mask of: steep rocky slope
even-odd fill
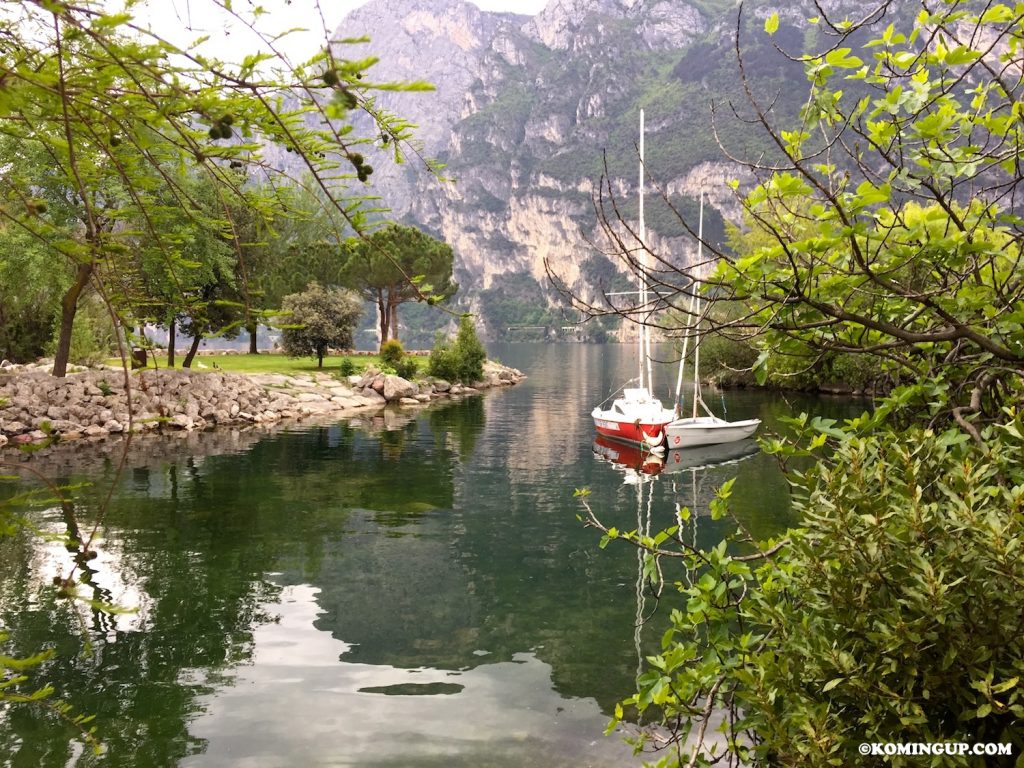
[[[675,207],[694,223],[699,192],[704,188],[712,205],[705,226],[713,239],[723,236],[723,219],[736,218],[739,209],[725,183],[743,170],[723,157],[718,140],[742,157],[763,153],[765,140],[723,108],[712,131],[711,104],[743,103],[733,46],[737,6],[730,0],[554,0],[536,17],[489,13],[461,0],[373,0],[344,19],[338,36],[369,35],[366,50],[381,58],[371,72],[377,80],[427,79],[437,85],[436,93],[388,93],[379,103],[419,124],[423,152],[446,163],[450,183],[437,182],[412,162],[380,172],[374,186],[398,217],[442,236],[456,249],[461,302],[482,314],[490,337],[507,335],[509,326],[565,324],[545,275],[546,264],[575,289],[591,296],[623,279],[601,251],[602,235],[593,200],[595,188],[606,169],[625,218],[636,217],[637,130],[639,109],[647,111],[647,166]],[[744,51],[760,95],[780,94],[776,107],[782,114],[794,114],[806,92],[801,69],[776,52],[761,29],[770,7],[747,4]],[[652,190],[646,215],[654,241],[684,262],[693,252],[692,240]],[[805,12],[786,5],[783,26],[773,40],[794,52],[813,42],[814,29],[797,25]],[[404,318],[405,325],[424,322],[425,313],[415,310]]]

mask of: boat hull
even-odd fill
[[[754,434],[761,422],[757,419],[734,422],[730,422],[711,417],[699,417],[695,418],[679,419],[665,426],[666,447],[670,450],[674,449],[734,442],[746,439]]]
[[[637,421],[633,422],[620,421],[603,416],[593,415],[595,429],[599,435],[615,440],[643,446],[657,446],[663,443],[665,422],[653,422],[645,423]]]

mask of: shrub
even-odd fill
[[[396,339],[391,339],[384,342],[380,347],[379,355],[382,363],[396,368],[405,355],[402,343]]]
[[[428,360],[428,373],[437,378],[452,381],[457,380],[458,368],[450,342],[442,333],[438,333],[435,343]]]
[[[752,345],[740,340],[728,338],[720,334],[710,333],[703,338],[700,345],[701,371],[703,376],[721,386],[745,386],[754,384],[754,378],[751,370],[757,359],[757,349]]]
[[[486,352],[478,337],[472,319],[469,315],[463,315],[454,343],[439,335],[430,356],[428,367],[430,375],[447,380],[468,383],[479,381],[483,375],[483,364],[486,359]]]
[[[468,315],[463,315],[453,349],[458,365],[459,380],[468,383],[479,381],[483,375],[483,364],[486,359],[486,351],[479,339],[472,318]]]
[[[339,366],[339,376],[346,377],[361,372],[362,367],[358,365],[350,358],[344,358]]]
[[[418,372],[418,367],[415,359],[411,356],[407,356],[393,365],[396,375],[408,380],[411,380],[417,376]]]
[[[1024,643],[1016,585],[1024,584],[1024,560],[1016,554],[1024,538],[1021,493],[1024,475],[1017,457],[1024,446],[1021,417],[984,431],[981,449],[955,428],[940,434],[922,429],[843,434],[830,455],[801,476],[807,486],[794,502],[801,524],[780,540],[759,542],[757,549],[772,556],[752,555],[742,532],[708,550],[680,549],[683,578],[674,582],[680,598],[658,655],[652,656],[637,682],[637,693],[621,703],[674,728],[680,740],[706,726],[712,712],[743,712],[744,737],[729,729],[730,750],[749,766],[860,765],[857,749],[860,742],[1012,742],[1015,755],[1021,748],[1019,723],[1024,714]],[[650,573],[661,573],[652,558],[675,534],[675,528],[651,538],[600,526],[608,539],[623,538],[645,549]],[[829,421],[800,416],[800,446],[821,434],[841,434]],[[713,519],[728,514],[729,480],[709,507]],[[948,757],[926,763],[931,766],[982,765]],[[893,758],[890,765],[908,768],[917,764],[913,758]],[[710,700],[714,705],[698,711],[689,702]]]

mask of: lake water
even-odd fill
[[[599,533],[582,527],[575,489],[589,487],[591,508],[611,526],[659,529],[672,525],[680,503],[698,512],[692,534],[708,545],[733,526],[700,517],[718,484],[736,475],[732,509],[754,535],[767,536],[789,523],[787,489],[771,458],[759,454],[708,467],[713,457],[669,456],[665,470],[650,476],[608,460],[617,449],[595,446],[589,411],[634,373],[629,348],[584,345],[510,345],[492,348],[492,355],[530,375],[523,385],[405,415],[254,433],[218,433],[138,443],[105,517],[96,518],[115,460],[93,455],[38,463],[62,483],[95,482],[77,491],[74,521],[55,506],[36,510],[30,520],[43,534],[98,528],[100,556],[89,564],[84,592],[135,610],[113,614],[57,599],[48,583],[72,564],[62,544],[24,535],[0,539],[0,626],[12,631],[3,653],[53,648],[44,676],[77,711],[94,715],[107,754],[98,760],[75,740],[73,729],[38,707],[0,708],[0,764],[18,766],[435,766],[639,766],[619,737],[602,735],[615,702],[631,693],[640,656],[655,649],[668,603],[637,592],[637,554],[624,545],[598,549]],[[728,418],[761,417],[770,430],[780,416],[813,407],[818,414],[853,415],[862,405],[758,393],[726,393]],[[637,615],[651,616],[638,632]]]

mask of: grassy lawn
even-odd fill
[[[237,355],[199,355],[193,361],[192,370],[208,372],[218,370],[236,373],[275,373],[288,374],[321,372],[326,373],[337,373],[342,360],[351,359],[358,372],[370,365],[380,365],[378,356],[373,355],[345,356],[341,355],[325,357],[322,369],[318,369],[316,358],[293,358],[279,354],[262,354],[256,355],[241,354]],[[166,368],[166,354],[156,357],[157,366],[153,366],[153,356],[150,357],[150,367]],[[425,358],[416,360],[421,370],[425,367]],[[180,368],[183,356],[179,355],[176,360],[175,368]],[[120,365],[120,360],[112,359],[107,362],[112,365]]]

